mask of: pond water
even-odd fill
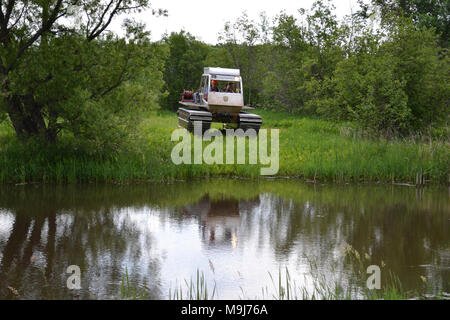
[[[391,273],[397,276],[404,290],[430,294],[450,293],[450,214],[449,189],[442,187],[419,189],[404,186],[311,184],[290,180],[264,180],[255,182],[243,180],[198,181],[163,184],[121,185],[74,185],[64,186],[34,185],[0,186],[0,299],[116,299],[121,297],[122,282],[127,273],[130,285],[149,299],[167,299],[182,288],[184,295],[191,278],[196,283],[197,272],[204,277],[208,293],[219,299],[271,299],[279,296],[278,276],[285,280],[289,271],[290,285],[310,294],[321,285],[333,287],[337,285],[357,298],[365,288],[368,265],[380,266],[383,287]],[[67,289],[67,268],[71,265],[80,266],[80,290]],[[346,253],[349,247],[357,250],[360,259]]]

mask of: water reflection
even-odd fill
[[[132,280],[145,286],[158,275],[158,261],[146,261],[145,265],[141,264],[141,251],[147,251],[151,244],[151,238],[147,237],[142,242],[140,230],[130,219],[126,208],[121,208],[108,201],[103,201],[97,197],[92,198],[80,188],[46,188],[8,189],[1,195],[9,210],[2,213],[2,234],[0,264],[0,297],[13,298],[15,293],[9,287],[16,289],[22,298],[44,299],[63,298],[88,298],[117,296],[117,289],[121,282],[125,266],[129,271]],[[66,270],[69,265],[79,265],[83,274],[81,291],[69,291],[66,286]],[[151,291],[157,298],[158,290],[155,286]],[[15,190],[21,192],[16,195]]]
[[[227,198],[223,195],[217,199],[213,199],[207,194],[197,202],[185,206],[180,209],[181,215],[190,216],[194,216],[198,218],[198,222],[201,232],[201,238],[204,244],[208,247],[227,247],[236,248],[238,239],[237,234],[241,224],[241,211],[250,210],[260,205],[259,197],[249,200],[242,200],[240,201],[235,198]]]
[[[342,248],[348,243],[368,257],[367,264],[384,264],[398,274],[406,290],[424,290],[428,292],[450,291],[450,211],[448,192],[444,189],[426,189],[420,192],[413,188],[377,186],[328,186],[308,185],[293,181],[263,181],[259,183],[244,181],[222,180],[218,181],[124,186],[4,186],[0,188],[0,298],[73,299],[103,298],[119,298],[122,278],[127,269],[131,281],[151,299],[166,299],[168,290],[192,276],[198,269],[204,272],[209,282],[216,282],[219,298],[238,298],[244,289],[248,297],[261,297],[261,287],[272,286],[268,273],[276,274],[280,267],[287,267],[299,283],[308,286],[312,270],[330,281],[339,281],[345,286],[357,281],[351,267],[342,257]],[[82,272],[82,291],[68,290],[66,268],[70,265],[79,265]],[[421,279],[421,275],[428,279],[425,285]]]

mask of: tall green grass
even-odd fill
[[[120,292],[120,296],[122,300],[138,300],[136,299],[146,300],[146,293],[145,288],[143,289],[139,292],[135,285],[131,284],[129,277],[128,271],[127,268],[125,271],[125,275],[123,275],[121,283]]]
[[[215,282],[212,290],[208,290],[208,284],[205,277],[204,273],[197,269],[196,274],[196,278],[193,280],[192,276],[188,282],[185,278],[184,283],[186,285],[180,284],[176,284],[174,289],[169,288],[169,295],[168,293],[169,300],[211,300],[215,298],[216,292],[216,286]]]
[[[357,288],[350,286],[346,288],[337,282],[333,283],[328,283],[324,278],[320,277],[314,279],[311,288],[307,288],[306,286],[297,284],[296,280],[292,280],[288,269],[286,268],[284,272],[280,270],[276,278],[269,273],[273,286],[271,291],[267,286],[262,289],[261,299],[286,300],[354,300],[402,300],[419,297],[403,290],[399,278],[392,274],[390,280],[385,283],[380,290],[373,290]]]
[[[406,139],[400,140],[368,139],[350,124],[338,124],[321,120],[304,118],[288,114],[265,111],[259,111],[263,118],[263,128],[272,129],[280,129],[280,165],[278,175],[307,179],[346,182],[374,181],[410,183],[414,184],[418,181],[429,183],[447,183],[449,178],[450,156],[449,144],[447,140],[423,140]],[[149,113],[140,126],[134,146],[117,152],[105,154],[82,146],[73,138],[63,137],[57,145],[47,146],[34,142],[22,143],[14,137],[13,129],[4,123],[0,126],[0,183],[54,182],[58,183],[99,182],[126,183],[134,181],[186,179],[200,177],[232,177],[259,178],[261,165],[174,165],[170,157],[173,146],[177,143],[170,140],[173,129],[177,128],[177,118],[175,113],[161,111]]]

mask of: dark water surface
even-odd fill
[[[345,288],[355,287],[355,293],[365,285],[365,279],[355,271],[355,264],[344,254],[349,244],[358,252],[364,268],[372,264],[381,266],[383,285],[389,270],[398,276],[405,290],[433,294],[450,292],[450,204],[448,188],[426,188],[422,190],[410,187],[378,185],[317,185],[287,180],[253,182],[237,180],[215,180],[210,181],[179,182],[170,184],[49,186],[45,185],[0,186],[0,299],[41,299],[101,299],[120,298],[122,277],[128,272],[129,282],[150,299],[168,299],[170,293],[196,275],[197,270],[205,277],[209,290],[216,286],[216,298],[225,299],[254,298],[272,298],[278,285],[278,272],[288,270],[293,283],[310,291],[314,288],[314,279],[331,284],[339,283]],[[81,290],[69,290],[66,285],[69,265],[78,265],[81,271]]]

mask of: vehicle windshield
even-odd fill
[[[218,80],[215,80],[211,81],[211,91],[213,92],[215,87],[213,82],[216,82],[218,90],[218,91],[215,92],[234,93],[240,93],[241,91],[240,85],[240,81],[228,81]]]

